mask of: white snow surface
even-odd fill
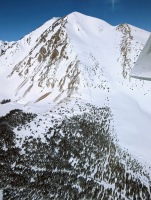
[[[149,36],[150,33],[130,25],[125,24],[114,27],[99,19],[94,18],[75,12],[63,18],[68,21],[62,29],[67,37],[66,55],[68,55],[68,59],[63,58],[51,64],[51,69],[48,73],[49,79],[54,81],[54,87],[46,86],[46,78],[41,87],[37,86],[40,75],[45,69],[49,62],[47,58],[39,65],[36,56],[42,46],[46,46],[46,43],[58,29],[59,25],[55,27],[53,31],[47,33],[46,40],[37,45],[37,40],[45,31],[49,29],[58,18],[53,18],[37,29],[17,42],[10,42],[6,50],[5,54],[0,56],[0,101],[4,99],[12,99],[11,103],[0,105],[0,116],[4,115],[12,109],[17,108],[42,114],[53,108],[61,102],[65,101],[67,97],[71,100],[75,98],[79,98],[86,102],[91,103],[99,107],[109,106],[113,115],[114,128],[121,147],[127,150],[143,164],[151,166],[151,125],[150,121],[151,117],[151,109],[150,105],[151,99],[151,82],[130,78],[130,72],[137,58]],[[67,84],[72,80],[74,75],[78,77],[70,96],[68,96],[69,89]],[[19,73],[24,71],[27,66],[23,64],[30,58],[31,57],[31,64],[29,68],[30,73],[19,76]],[[10,76],[13,69],[21,61],[20,67]],[[35,103],[38,98],[46,94],[50,93],[47,97]],[[60,92],[59,83],[62,79],[64,82],[63,88]],[[125,55],[127,60],[124,66],[124,47],[128,49]],[[127,71],[127,75],[123,78],[123,69]],[[25,96],[25,93],[32,84],[31,90]],[[4,48],[3,42],[0,42],[0,49]],[[68,67],[72,63],[71,69],[67,73]],[[66,38],[62,36],[63,42]],[[60,53],[60,47],[57,47]],[[35,80],[32,82],[32,77]],[[76,107],[74,111],[76,114]]]

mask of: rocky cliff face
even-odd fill
[[[0,86],[0,139],[0,191],[3,195],[3,199],[124,199],[151,199],[150,160],[151,151],[150,146],[150,121],[151,111],[147,109],[150,101],[150,83],[129,78],[131,69],[146,41],[149,33],[127,24],[122,24],[114,28],[106,22],[77,13],[73,13],[61,18],[54,18],[26,36],[19,41],[8,43],[0,42]]]

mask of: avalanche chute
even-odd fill
[[[142,80],[147,80],[151,81],[151,35],[150,35],[143,49],[138,58],[138,59],[135,64],[130,74],[131,77],[135,78],[144,79]]]

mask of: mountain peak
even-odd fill
[[[79,12],[75,11],[73,12],[68,14],[67,16],[70,17],[75,17],[79,18],[80,17],[85,17],[83,18],[88,17],[95,18],[90,16],[89,16]]]
[[[82,13],[78,12],[74,11],[76,12],[73,12],[67,15],[68,19],[72,21],[74,20],[81,21],[85,22],[87,27],[89,24],[90,23],[91,24],[92,23],[96,24],[94,23],[102,23],[108,25],[110,25],[108,23],[103,20],[90,16],[86,15]]]
[[[53,18],[17,42],[5,43],[0,41],[0,117],[0,132],[1,145],[0,180],[1,184],[0,193],[4,193],[4,199],[16,198],[21,199],[74,199],[99,199],[103,197],[107,199],[137,199],[150,199],[150,187],[151,163],[150,126],[151,110],[150,106],[151,98],[151,90],[150,83],[130,78],[129,74],[148,37],[149,33],[126,24],[122,24],[116,27],[109,25],[105,21],[74,12],[62,18]],[[36,113],[34,115],[28,112]]]
[[[104,61],[106,66],[110,66],[111,64],[107,56],[113,58],[112,63],[114,60],[115,66],[118,59],[123,63],[123,72],[125,77],[129,72],[130,61],[128,51],[132,38],[131,33],[134,30],[128,25],[121,25],[117,27],[114,27],[99,19],[82,14],[78,12],[74,12],[62,18],[53,18],[45,23],[34,31],[27,35],[19,41],[14,43],[10,43],[5,46],[1,43],[1,62],[5,69],[8,65],[10,69],[6,77],[13,78],[13,76],[16,80],[10,88],[13,86],[12,90],[12,98],[18,98],[18,100],[23,99],[28,102],[29,101],[36,102],[40,97],[49,92],[53,96],[52,101],[58,96],[56,94],[60,95],[57,99],[60,100],[70,93],[74,94],[80,83],[82,87],[86,87],[86,85],[97,86],[101,75],[95,76],[95,73],[100,74],[102,69],[97,65],[102,65]],[[119,48],[113,41],[117,41],[121,44],[119,52],[114,49]],[[89,68],[91,75],[87,71],[84,66],[91,64]],[[111,77],[115,73],[114,70],[110,69]],[[73,84],[71,84],[73,77],[76,78]],[[98,66],[94,71],[93,65]],[[98,80],[95,83],[92,79]],[[89,78],[93,82],[90,84]],[[123,53],[122,49],[126,49]],[[71,69],[70,76],[68,74]],[[31,92],[35,94],[31,96]],[[61,91],[65,95],[61,95]],[[86,78],[84,74],[88,75]],[[9,54],[9,60],[7,59]],[[91,76],[93,74],[93,79]]]

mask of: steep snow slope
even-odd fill
[[[1,55],[0,62],[1,65],[0,70],[2,84],[0,89],[1,89],[2,94],[1,98],[6,97],[7,99],[7,92],[9,95],[9,97],[13,98],[15,95],[15,91],[17,88],[21,80],[16,76],[12,77],[9,82],[8,79],[8,77],[14,66],[24,59],[30,53],[31,49],[35,46],[37,38],[39,38],[45,29],[52,25],[53,22],[57,20],[57,18],[54,18],[52,19],[41,26],[34,31],[30,33],[20,40],[15,42],[0,42]],[[2,89],[4,84],[7,89],[7,91]]]
[[[4,47],[4,42],[0,43],[1,49],[5,49],[3,53],[0,57],[0,102],[4,99],[12,99],[9,103],[0,105],[0,116],[4,116],[12,109],[19,109],[37,114],[36,118],[31,118],[33,121],[28,122],[28,125],[21,122],[17,125],[10,122],[16,137],[16,146],[22,149],[23,155],[29,153],[30,147],[26,153],[25,143],[28,147],[28,137],[34,143],[31,138],[35,138],[44,144],[48,142],[48,138],[56,137],[56,145],[65,137],[70,141],[70,135],[66,136],[61,128],[59,133],[56,131],[63,126],[66,131],[67,118],[70,123],[69,130],[73,128],[71,124],[81,123],[80,119],[85,117],[89,124],[98,123],[105,124],[102,129],[98,128],[98,132],[103,129],[110,132],[112,136],[110,142],[116,138],[119,146],[123,150],[118,150],[114,155],[120,156],[119,161],[126,166],[124,170],[130,173],[133,177],[138,178],[149,188],[149,183],[146,177],[140,175],[133,167],[128,165],[129,157],[126,153],[118,153],[121,151],[125,151],[131,154],[132,158],[140,162],[144,169],[151,175],[150,167],[151,163],[151,149],[150,142],[151,138],[150,129],[150,124],[151,110],[149,104],[151,100],[151,91],[150,82],[130,78],[130,72],[150,33],[127,24],[122,24],[114,27],[103,21],[75,12],[62,18],[54,18],[17,42],[7,43],[8,47]],[[97,166],[100,172],[103,170],[92,162],[91,176],[97,183],[99,179],[95,179],[95,172],[97,177],[107,176],[109,169],[104,167],[104,175],[97,175]],[[69,162],[74,167],[79,166],[79,158],[75,155],[70,157]],[[102,178],[100,184],[104,184],[106,188],[117,188]],[[81,131],[77,129],[74,138],[83,138]],[[111,163],[110,156],[106,158],[103,166],[107,166],[107,162]],[[82,164],[83,169],[91,164],[85,160],[86,164]],[[92,144],[93,154],[89,157],[97,156]],[[54,135],[49,129],[55,127]],[[34,169],[45,169],[45,167],[38,168],[35,164]],[[77,172],[85,178],[84,172]],[[125,198],[126,194],[123,189],[122,197]],[[56,156],[60,147],[56,146]],[[115,173],[110,168],[110,175]],[[111,149],[111,145],[103,149]],[[104,153],[106,155],[110,154],[113,150],[109,150],[108,154]],[[101,113],[97,113],[99,109],[102,109]],[[127,198],[133,199],[134,196],[130,198],[127,193]],[[86,153],[88,148],[84,148]],[[114,179],[119,179],[115,175]],[[99,147],[97,146],[98,151],[100,151]],[[98,138],[100,142],[102,138]],[[94,140],[94,148],[96,143]],[[25,161],[27,155],[24,156]],[[81,124],[79,126],[83,128]]]

